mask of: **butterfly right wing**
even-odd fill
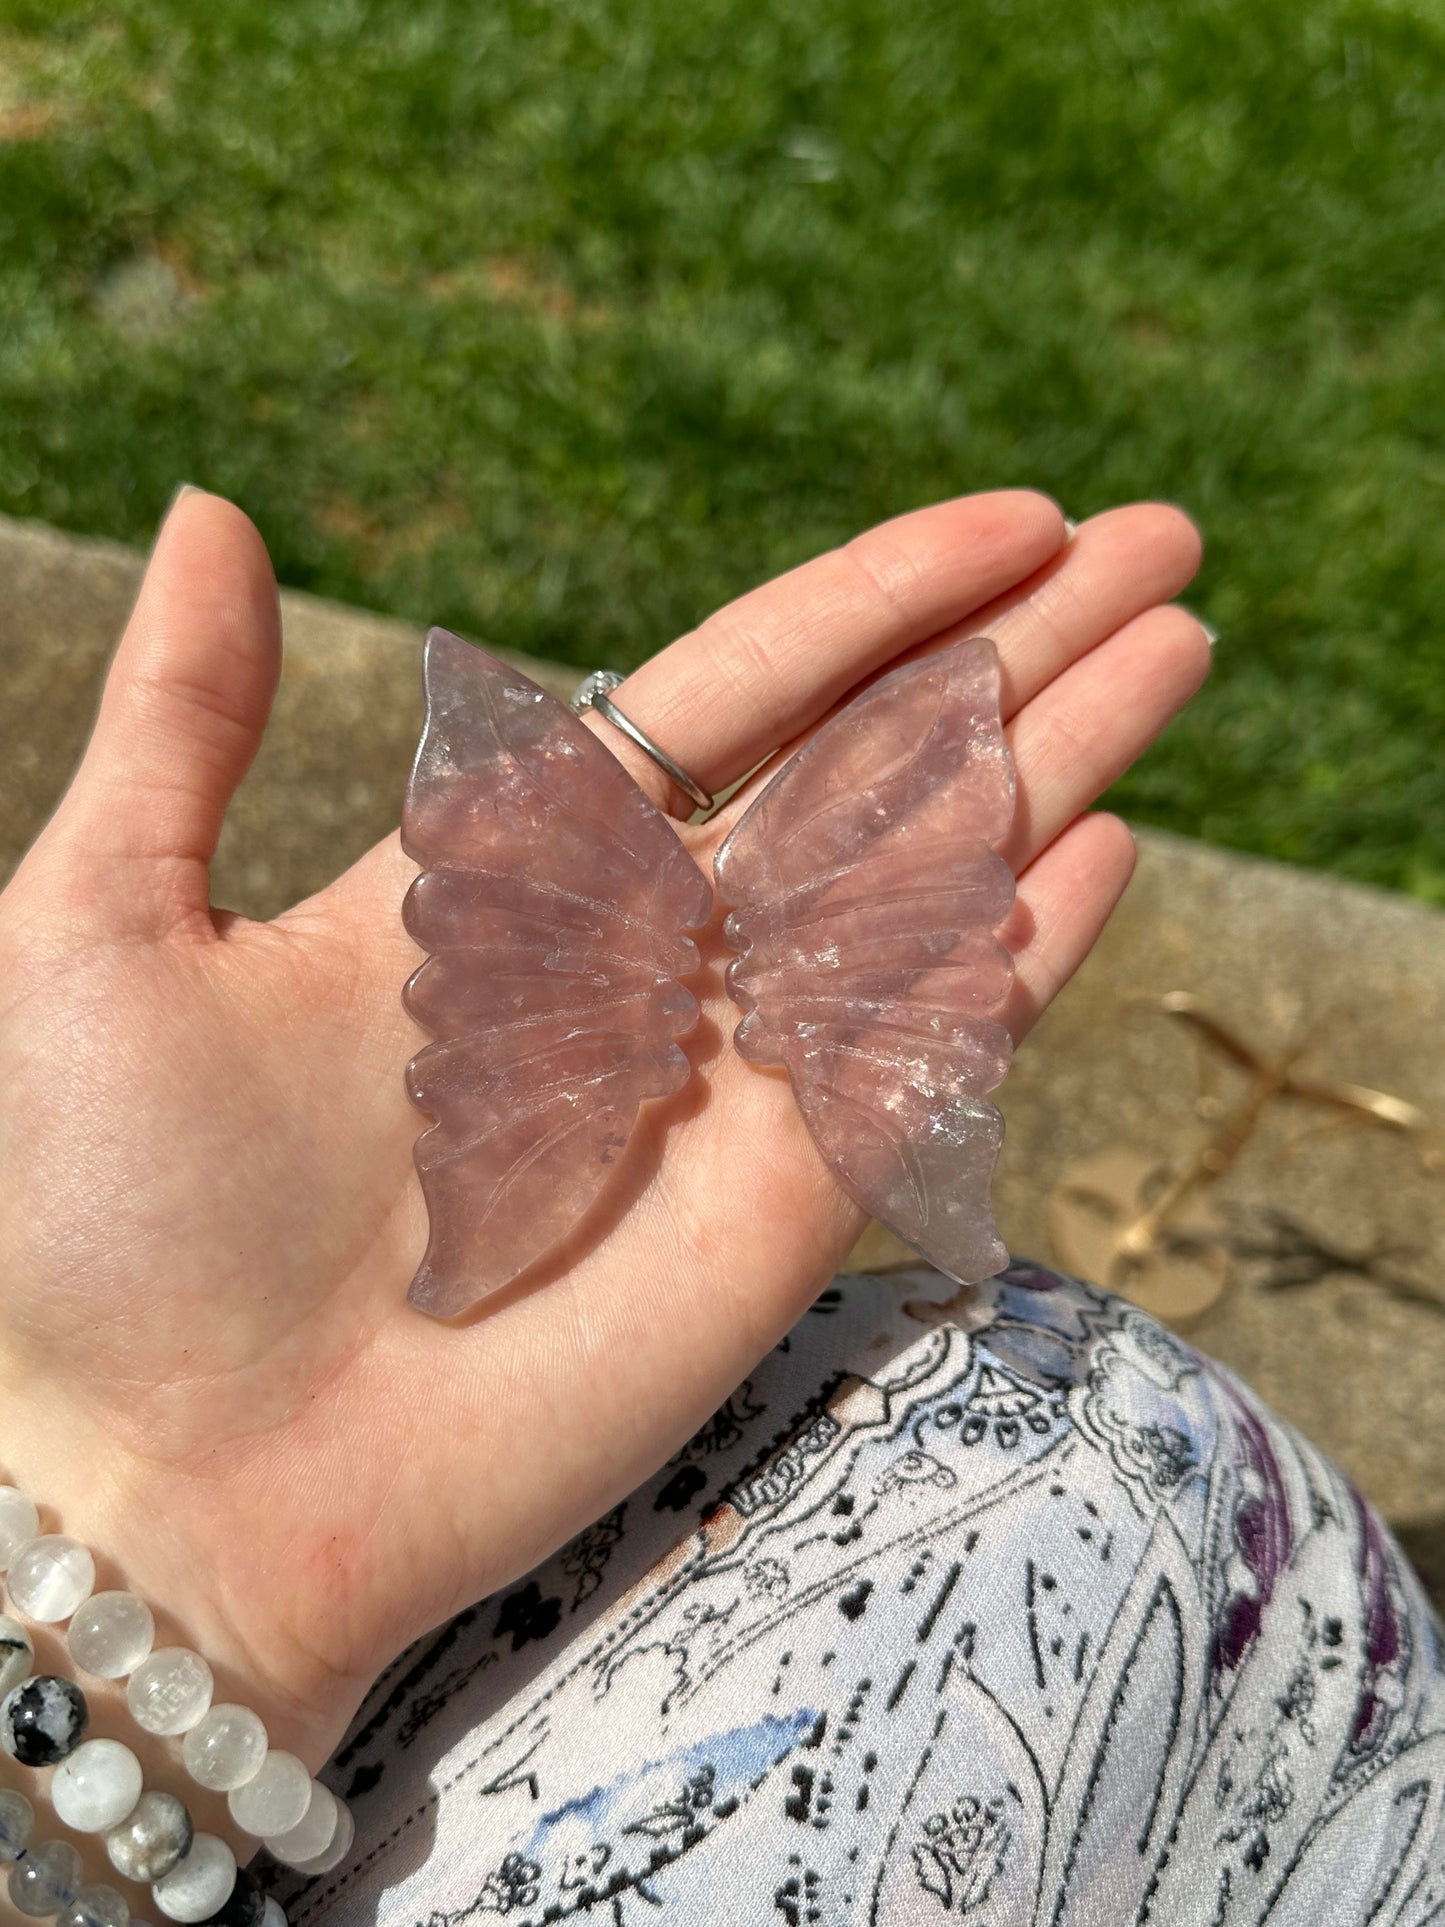
[[[860,1204],[955,1278],[982,1279],[1007,1262],[989,1207],[989,1186],[1002,1135],[1002,1117],[986,1098],[1008,1069],[1012,1042],[995,1016],[1013,981],[1013,960],[994,934],[1014,904],[1014,877],[995,849],[1013,818],[1013,771],[999,720],[999,666],[995,645],[980,637],[906,664],[876,682],[825,723],[752,804],[714,861],[719,893],[734,908],[724,929],[738,956],[728,970],[729,992],[745,1011],[734,1041],[745,1058],[786,1066],[804,1118],[826,1162]]]
[[[697,947],[683,932],[708,921],[712,890],[672,828],[614,757],[567,708],[519,673],[442,629],[433,629],[426,644],[427,719],[402,816],[404,848],[423,867],[403,905],[406,928],[429,955],[405,988],[406,1008],[437,1039],[408,1066],[408,1092],[436,1121],[417,1142],[416,1159],[429,1211],[431,1240],[409,1295],[422,1310],[450,1316],[501,1286],[557,1244],[590,1207],[629,1138],[642,1100],[679,1089],[689,1066],[676,1040],[697,1022],[697,1003],[679,979],[698,969]]]

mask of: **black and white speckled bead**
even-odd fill
[[[238,1870],[230,1895],[224,1904],[203,1923],[203,1927],[260,1927],[265,1908],[266,1898],[255,1876],[246,1869]]]
[[[39,1675],[13,1688],[0,1704],[0,1747],[21,1765],[36,1768],[52,1766],[67,1758],[83,1740],[90,1716],[84,1694],[73,1682],[57,1676]]]

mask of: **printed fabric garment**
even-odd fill
[[[730,1927],[868,1922],[869,1927],[1420,1927],[1445,1921],[1445,1693],[1440,1628],[1401,1554],[1347,1481],[1232,1377],[1121,1300],[1020,1261],[986,1285],[960,1290],[930,1271],[840,1279],[659,1475],[525,1579],[419,1643],[381,1677],[325,1776],[356,1808],[355,1849],[330,1876],[276,1888],[297,1927],[535,1927],[555,1921]]]

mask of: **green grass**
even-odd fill
[[[1222,632],[1213,684],[1116,796],[1136,819],[1445,899],[1445,0],[499,0],[0,0],[0,510],[142,541],[182,477],[232,493],[261,523],[283,580],[580,663],[633,662],[728,596],[876,519],[952,492],[1015,482],[1041,484],[1077,516],[1140,493],[1178,499],[1203,523],[1211,551],[1194,603]]]

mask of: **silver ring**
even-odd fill
[[[621,685],[625,678],[620,672],[600,669],[588,675],[579,686],[571,701],[571,708],[580,716],[589,706],[625,735],[655,763],[701,811],[711,809],[715,799],[692,778],[636,724],[611,702],[609,692]]]

